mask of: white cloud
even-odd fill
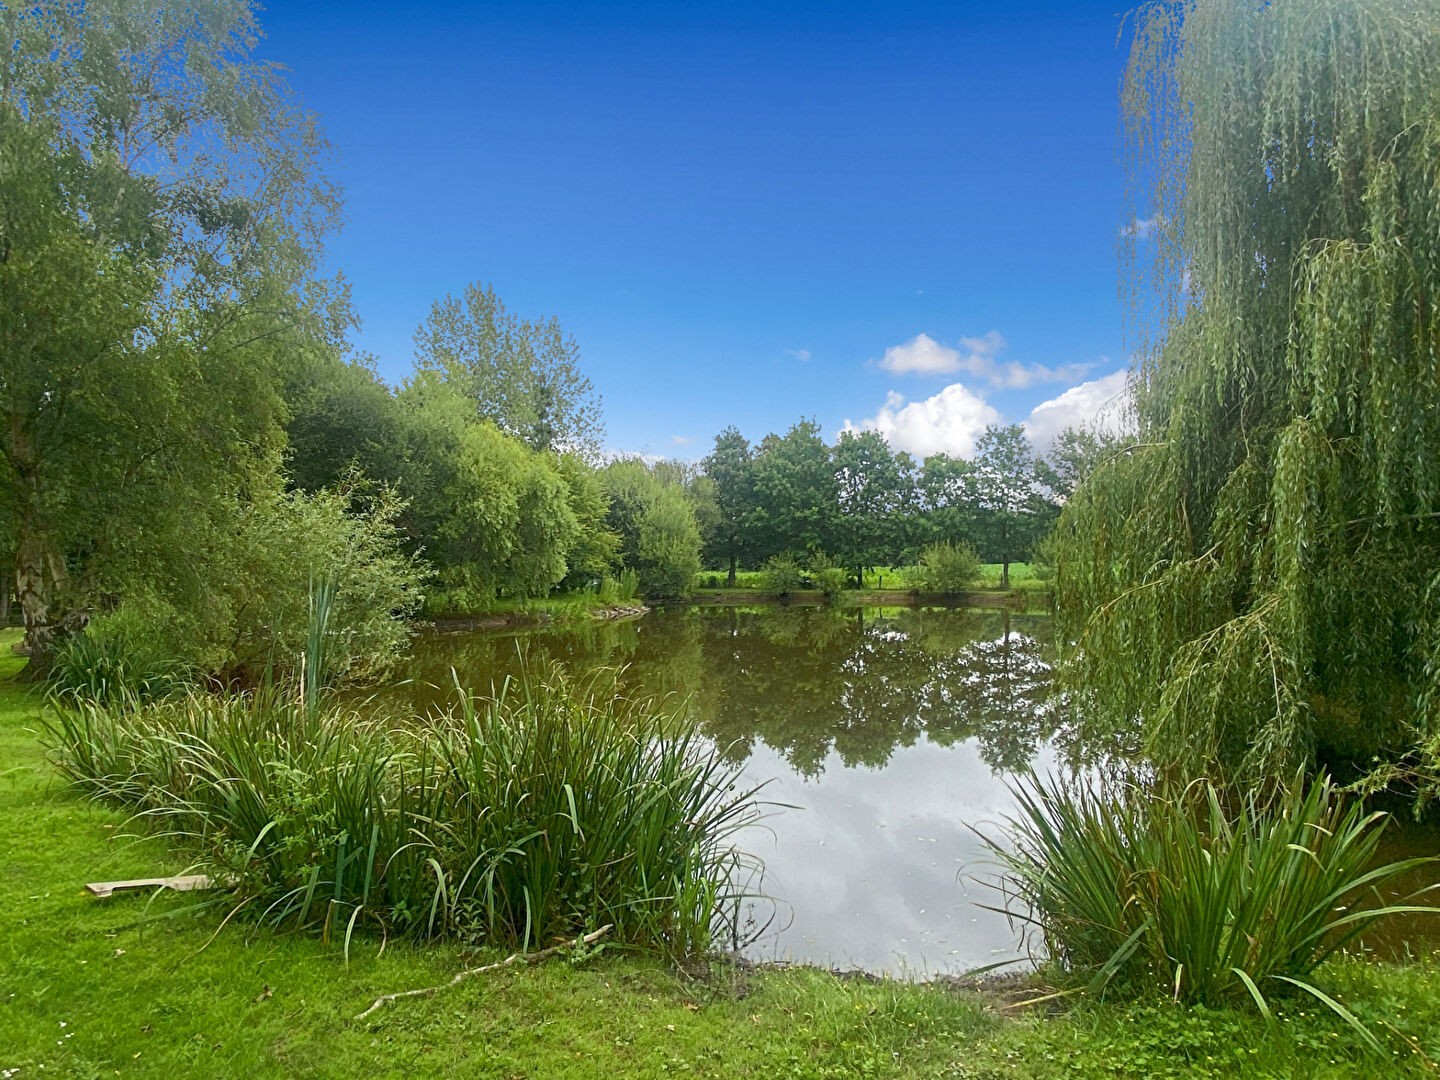
[[[1127,409],[1128,399],[1128,370],[1122,369],[1109,375],[1071,387],[1058,396],[1035,407],[1024,422],[1024,427],[1038,453],[1046,454],[1058,433],[1069,427],[1092,427],[1117,433],[1132,425]]]
[[[695,441],[695,436],[679,435],[672,435],[671,438],[672,443],[677,446],[687,446]]]
[[[857,426],[846,419],[844,430],[874,430],[880,433],[895,451],[907,451],[920,458],[941,452],[960,457],[970,457],[976,440],[988,424],[1001,422],[1001,415],[982,398],[960,383],[954,383],[926,400],[906,404],[904,396],[892,391],[874,418],[864,419]]]
[[[1014,361],[1002,362],[997,358],[1007,345],[1005,338],[997,331],[993,330],[979,337],[961,337],[957,348],[948,346],[922,333],[906,343],[888,348],[878,366],[898,374],[945,374],[964,373],[997,388],[1024,389],[1039,383],[1073,381],[1088,373],[1089,365],[1069,365],[1053,368],[1040,364],[1022,364]]]
[[[1154,234],[1156,230],[1167,224],[1167,219],[1160,215],[1150,217],[1133,219],[1118,230],[1120,236],[1125,239],[1131,239],[1142,242],[1149,240]]]
[[[906,344],[889,347],[880,362],[882,368],[897,373],[915,373],[930,374],[951,373],[961,370],[962,358],[958,351],[941,344],[922,332]]]
[[[787,355],[801,362],[807,362],[812,358],[812,354],[811,350],[802,348],[787,348],[785,351]]]

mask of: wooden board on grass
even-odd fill
[[[88,883],[84,888],[98,899],[106,899],[116,892],[129,891],[153,888],[168,888],[179,892],[210,889],[214,884],[209,876],[197,874],[106,882]]]

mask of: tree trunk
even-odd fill
[[[33,439],[16,418],[11,416],[9,454],[17,483],[14,488],[18,513],[14,567],[15,588],[22,615],[29,661],[23,672],[26,678],[39,679],[48,675],[59,622],[52,610],[57,585],[63,576],[63,565],[56,555],[48,549],[42,517],[38,457]]]
[[[1000,584],[1002,589],[1009,589],[1010,585],[1009,575],[1010,557],[1008,531],[1008,521],[1002,520],[1002,575]]]
[[[15,563],[15,582],[25,630],[25,645],[30,659],[25,671],[27,677],[41,678],[48,673],[53,644],[53,630],[50,618],[50,590],[45,579],[45,562],[43,550],[38,537],[26,529],[23,519]]]
[[[11,597],[13,590],[13,581],[12,574],[7,569],[0,569],[0,628],[9,627],[11,614]],[[0,558],[0,568],[13,567],[13,560],[7,558]]]
[[[727,582],[729,588],[733,588],[736,586],[737,572],[737,561],[735,553],[731,552],[729,556],[729,566]]]

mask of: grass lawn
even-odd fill
[[[1361,1056],[1357,1037],[1309,1005],[1271,1025],[1246,1011],[1184,1011],[1165,1002],[1077,1007],[1056,1017],[1008,1019],[981,997],[897,983],[844,980],[813,970],[729,972],[699,982],[648,959],[605,951],[578,964],[565,959],[482,975],[430,998],[397,1003],[361,1024],[351,1019],[381,993],[445,983],[456,970],[499,957],[447,945],[430,948],[355,946],[348,966],[339,947],[311,938],[257,932],[239,917],[220,930],[223,909],[189,910],[195,895],[153,901],[137,895],[98,902],[82,891],[84,882],[181,871],[185,857],[162,842],[127,840],[124,817],[80,798],[57,783],[35,738],[39,701],[13,679],[21,664],[8,649],[17,633],[0,630],[0,1078],[62,1077],[424,1077],[858,1077],[1283,1076],[1428,1075],[1414,1049],[1440,1058],[1440,967],[1432,958],[1401,968],[1346,962],[1328,967],[1325,984],[1372,1023],[1393,1049],[1389,1062]]]
[[[909,590],[909,573],[914,567],[878,567],[864,573],[864,591]],[[1010,565],[1011,589],[1017,591],[1043,593],[1049,590],[1048,582],[1038,578],[1029,564],[1017,562]],[[974,584],[975,589],[999,589],[1002,567],[999,563],[981,564],[980,574]],[[728,589],[726,571],[707,571],[695,575],[696,589],[703,590]],[[764,571],[737,571],[735,588],[762,591],[767,588]]]

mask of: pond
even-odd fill
[[[758,935],[744,949],[754,959],[794,961],[927,978],[1027,955],[1019,934],[1003,915],[976,905],[1001,903],[976,828],[992,828],[1012,809],[1006,775],[1028,766],[1047,772],[1054,766],[1043,617],[977,610],[784,608],[659,610],[635,620],[516,632],[428,633],[417,641],[404,693],[420,705],[443,699],[454,668],[462,683],[483,690],[525,667],[554,662],[577,673],[623,665],[619,680],[630,692],[679,696],[698,725],[774,803],[787,804],[741,835],[740,846],[764,862],[763,895],[746,913]]]

